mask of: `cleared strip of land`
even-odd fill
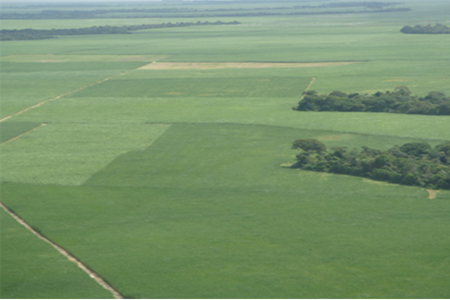
[[[240,62],[222,62],[218,63],[210,62],[197,62],[193,63],[187,62],[162,62],[158,63],[154,62],[138,69],[151,70],[170,70],[193,69],[232,69],[255,68],[295,68],[318,67],[328,67],[345,65],[352,64],[358,62],[328,62],[306,63],[274,63]]]
[[[70,261],[74,263],[85,272],[92,278],[100,285],[107,290],[111,292],[114,297],[118,299],[123,299],[124,297],[116,290],[110,285],[100,276],[92,270],[71,254],[66,250],[49,239],[37,231],[18,215],[12,211],[1,202],[0,201],[0,206],[11,216],[18,222],[25,227],[35,235],[39,238],[46,242],[56,249]]]

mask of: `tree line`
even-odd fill
[[[190,26],[211,25],[235,25],[240,23],[236,21],[232,22],[223,22],[219,21],[215,22],[209,22],[207,21],[203,22],[197,21],[199,22],[185,22],[154,24],[131,25],[127,26],[95,26],[83,28],[67,29],[61,29],[41,30],[33,29],[11,30],[0,30],[0,40],[6,41],[9,40],[32,40],[53,38],[58,35],[80,35],[103,34],[129,34],[135,31],[140,30],[161,28],[184,27]]]
[[[290,168],[299,168],[307,170],[340,174],[344,174],[369,178],[374,180],[406,185],[417,186],[432,189],[450,189],[450,142],[444,142],[432,148],[429,144],[423,142],[407,143],[401,146],[396,146],[386,151],[383,151],[363,146],[361,151],[354,149],[350,150],[345,147],[332,147],[329,149],[322,143],[315,139],[300,139],[293,142],[292,149],[300,149],[303,151],[296,156],[296,162]]]
[[[450,28],[447,26],[439,23],[434,25],[427,24],[429,25],[416,25],[412,27],[410,26],[405,26],[400,30],[402,33],[409,34],[450,34]]]
[[[395,88],[393,91],[377,92],[371,95],[355,93],[348,94],[340,91],[334,91],[328,94],[319,95],[316,91],[308,91],[303,93],[303,97],[298,104],[293,110],[304,111],[329,111],[352,112],[376,112],[395,113],[414,114],[437,115],[450,115],[450,97],[448,97],[442,92],[430,91],[426,97],[413,96],[407,87],[404,86]]]

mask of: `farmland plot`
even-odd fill
[[[317,16],[236,17],[240,26],[183,27],[148,30],[129,35],[62,36],[52,40],[10,41],[2,43],[2,116],[12,116],[1,123],[2,202],[57,244],[65,248],[104,278],[125,297],[144,298],[445,298],[449,296],[450,192],[382,183],[356,177],[320,173],[282,167],[294,162],[295,151],[290,149],[293,139],[316,138],[328,146],[359,148],[364,145],[383,150],[409,142],[429,142],[432,146],[450,139],[450,118],[446,116],[404,115],[375,113],[293,112],[306,86],[323,94],[339,89],[345,92],[372,93],[405,85],[421,96],[433,90],[449,93],[448,68],[450,42],[446,37],[402,35],[399,30],[406,22],[447,21],[448,3],[406,0],[411,12]],[[2,213],[2,298],[105,298],[109,295],[78,270]],[[148,19],[128,19],[56,20],[5,20],[5,27],[80,28],[89,23],[95,25],[144,24]],[[154,22],[181,22],[184,18],[164,18]],[[298,68],[285,68],[285,64],[304,64]],[[16,114],[50,98],[45,104]],[[207,4],[228,8],[232,4]]]

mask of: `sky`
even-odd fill
[[[160,0],[3,0],[0,2],[7,3],[31,3],[35,4],[40,3],[44,4],[49,3],[62,3],[87,2],[91,3],[100,2],[116,2],[114,3],[120,2],[124,3],[131,2],[151,2],[162,1]]]

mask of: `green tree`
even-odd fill
[[[326,147],[325,145],[316,139],[299,139],[295,141],[294,140],[292,147],[292,149],[301,149],[304,151],[323,152],[325,152],[327,148]]]

